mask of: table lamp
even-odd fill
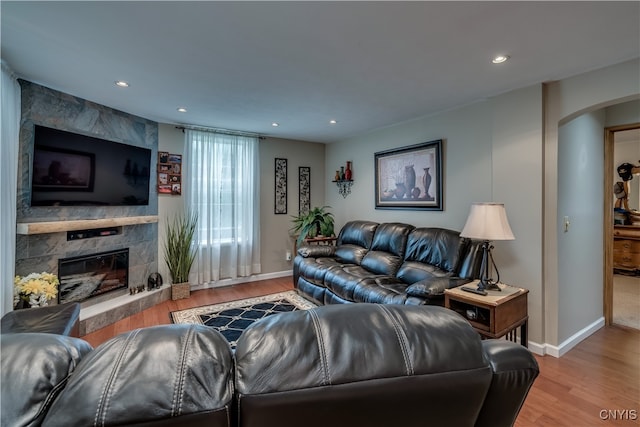
[[[459,236],[473,239],[482,240],[483,253],[481,267],[481,277],[477,289],[472,287],[462,287],[463,290],[483,295],[487,294],[486,290],[501,290],[498,285],[500,279],[498,270],[492,256],[491,251],[494,247],[490,242],[498,240],[514,240],[515,238],[511,229],[508,221],[504,204],[500,203],[473,203],[465,225]],[[491,275],[490,261],[496,271],[497,276],[497,280],[494,281]]]

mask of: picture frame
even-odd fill
[[[159,151],[158,154],[157,175],[158,193],[178,196],[182,194],[182,154],[174,154],[164,151]]]
[[[70,191],[89,192],[93,191],[94,186],[95,166],[95,154],[79,151],[40,146],[34,152],[34,165],[32,179],[32,189],[38,191]]]
[[[299,169],[299,214],[304,214],[308,213],[311,207],[310,190],[311,181],[310,180],[310,167],[300,166]]]
[[[287,159],[283,158],[275,158],[274,171],[274,195],[275,199],[274,204],[274,214],[287,214]]]
[[[375,209],[381,209],[436,210],[443,210],[442,148],[442,139],[374,153],[375,189]]]

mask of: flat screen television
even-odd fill
[[[151,150],[143,148],[38,125],[34,127],[34,147],[31,168],[31,206],[116,206],[149,205],[149,189]]]

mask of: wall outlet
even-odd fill
[[[291,251],[289,250],[287,250],[285,256],[285,260],[287,261],[291,261]]]

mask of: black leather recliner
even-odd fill
[[[81,339],[42,333],[1,334],[1,426],[200,426],[219,427],[360,426],[375,427],[436,425],[441,426],[512,426],[539,369],[528,349],[508,341],[481,340],[471,326],[457,314],[439,307],[368,304],[353,304],[322,307],[270,316],[251,325],[239,339],[235,359],[226,340],[216,330],[200,325],[166,325],[132,331],[114,338],[94,349]]]
[[[320,305],[356,302],[389,304],[430,305],[444,305],[444,290],[455,287],[479,278],[482,257],[481,242],[461,237],[458,231],[432,227],[416,228],[412,225],[401,223],[380,223],[359,220],[346,223],[339,232],[335,246],[304,246],[298,249],[293,266],[293,281],[298,293]]]
[[[266,318],[247,329],[239,341],[236,351],[236,397],[238,425],[242,427],[327,427],[456,426],[496,427],[513,425],[528,392],[539,372],[537,363],[528,349],[512,342],[495,340],[483,341],[467,321],[452,311],[439,307],[365,304],[327,306]]]

